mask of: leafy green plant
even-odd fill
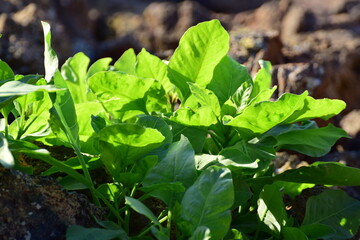
[[[181,39],[178,47],[167,63],[143,49],[138,55],[130,48],[112,66],[109,58],[100,59],[89,66],[91,60],[81,52],[70,58],[59,70],[57,57],[51,46],[50,26],[43,22],[45,47],[45,79],[38,76],[16,76],[5,62],[0,62],[0,110],[3,116],[0,138],[0,161],[4,167],[24,168],[17,160],[19,154],[26,154],[35,159],[43,160],[53,166],[42,174],[50,175],[60,171],[66,174],[59,180],[67,190],[90,189],[95,204],[106,207],[110,213],[105,221],[98,220],[99,228],[86,228],[79,226],[70,226],[67,232],[68,239],[263,239],[347,239],[355,234],[360,224],[359,201],[351,198],[340,190],[327,190],[308,199],[304,220],[292,218],[283,201],[285,195],[295,198],[304,189],[317,185],[360,186],[360,170],[335,163],[317,162],[309,166],[276,174],[272,163],[278,150],[287,149],[313,157],[324,156],[340,137],[348,137],[344,131],[331,125],[319,128],[313,119],[320,118],[326,120],[340,113],[345,107],[344,101],[327,99],[314,99],[305,92],[300,95],[285,93],[276,100],[270,100],[277,86],[271,88],[271,63],[260,61],[261,68],[253,79],[244,67],[227,55],[229,48],[229,35],[216,19],[190,28]],[[51,157],[48,151],[37,147],[36,141],[50,146],[61,145],[72,148],[76,156],[63,161]],[[95,170],[105,169],[109,180],[98,182]],[[10,125],[8,121],[9,113],[17,118]],[[139,213],[146,219],[143,224],[138,224]]]

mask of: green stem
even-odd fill
[[[167,218],[168,216],[167,223],[167,228],[170,234],[171,231],[171,226],[172,222],[171,224],[172,218],[172,213],[170,209],[169,208],[168,213]]]

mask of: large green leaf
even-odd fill
[[[48,23],[41,21],[43,22],[41,22],[44,34],[44,58],[45,74],[45,78],[47,82],[50,82],[53,77],[58,69],[58,59],[56,54],[54,50],[52,49],[51,44],[51,35],[50,26]]]
[[[160,117],[143,115],[139,117],[137,123],[138,124],[144,127],[156,129],[165,137],[164,144],[169,144],[173,142],[173,135],[170,128],[166,122],[161,118]]]
[[[88,89],[86,81],[87,71],[90,61],[90,60],[84,53],[80,52],[75,55],[67,60],[62,67],[61,70],[62,75],[71,94],[75,104],[87,102],[87,95]]]
[[[190,89],[190,90],[192,94],[196,99],[198,103],[199,103],[203,106],[210,106],[211,108],[212,113],[217,117],[220,115],[220,111],[221,111],[219,102],[217,96],[211,91],[204,88],[202,88],[198,85],[193,83],[188,82]]]
[[[291,150],[293,150],[312,157],[319,157],[324,155],[328,153],[339,138],[348,137],[347,133],[343,130],[335,127],[330,123],[327,127],[311,129],[306,129],[300,130],[288,131],[279,135],[274,138],[278,141],[276,145],[280,148]]]
[[[153,168],[143,181],[143,186],[150,186],[155,184],[166,183],[174,183],[178,182],[182,183],[185,188],[188,188],[196,179],[197,175],[195,167],[194,152],[188,139],[182,136],[179,142],[176,142],[170,145],[168,152],[164,158],[156,165]],[[172,191],[164,190],[160,191],[155,191],[151,192],[151,195],[157,197],[166,203],[169,207],[173,207],[174,202],[176,201],[180,202],[183,195],[183,193],[177,193]]]
[[[191,240],[210,240],[211,238],[211,233],[209,228],[204,226],[199,226],[194,232],[190,238],[188,239]]]
[[[3,167],[8,168],[10,168],[14,166],[15,162],[13,156],[8,147],[8,142],[7,140],[1,132],[0,133],[0,163]]]
[[[14,77],[14,73],[10,67],[7,63],[1,60],[0,61],[0,85],[5,82],[13,79]]]
[[[330,226],[335,232],[329,236],[322,237],[322,239],[329,239],[333,240],[338,239],[350,239],[356,234],[360,224],[360,201],[350,197],[344,192],[340,190],[327,190],[322,193],[316,196],[310,197],[307,203],[305,216],[302,225],[304,226],[314,224],[322,224]],[[339,174],[338,174],[338,176],[344,176]]]
[[[160,59],[158,57],[151,54],[144,49],[142,49],[142,51],[138,54],[137,58],[136,71],[137,75],[147,78],[152,78],[158,80],[162,85],[166,92],[167,93],[173,91],[174,87],[174,86],[170,81],[167,75],[167,65]]]
[[[263,91],[269,89],[271,85],[271,76],[272,66],[270,62],[268,61],[266,61],[260,60],[259,63],[261,67],[261,68],[258,72],[254,78],[254,88],[252,93],[252,97],[255,97]]]
[[[210,231],[213,239],[220,239],[224,237],[229,230],[231,219],[230,209],[233,204],[234,199],[233,192],[233,186],[231,172],[225,168],[211,167],[203,171],[196,181],[186,192],[181,203],[182,208],[181,215],[178,226],[185,234],[189,236],[200,227],[207,227]]]
[[[181,39],[178,47],[175,51],[169,62],[168,75],[172,83],[176,85],[179,90],[180,98],[181,100],[185,100],[189,94],[189,88],[186,82],[194,82],[203,87],[207,86],[211,81],[213,77],[213,73],[216,66],[227,53],[229,49],[229,36],[225,29],[223,28],[218,20],[214,20],[201,23],[187,30]]]
[[[66,239],[69,240],[108,240],[117,239],[128,240],[129,238],[126,233],[123,229],[112,229],[90,228],[86,228],[82,226],[76,225],[73,225],[69,226],[66,232]]]
[[[300,122],[306,120],[310,119],[319,118],[326,120],[338,114],[343,110],[345,109],[346,105],[347,104],[343,101],[334,99],[315,99],[309,96],[308,95],[305,99],[305,103],[304,107],[301,111],[293,113],[295,114],[286,120],[286,123]]]
[[[118,71],[129,74],[135,74],[135,67],[137,59],[136,60],[136,55],[134,51],[135,50],[131,48],[127,50],[122,54],[122,55],[114,64],[114,68]]]
[[[298,168],[299,169],[288,170],[274,177],[275,180],[285,181],[290,182],[305,183],[309,183],[327,185],[350,186],[360,186],[360,169],[356,168],[348,167],[342,164],[338,163],[316,162],[311,165]]]
[[[213,77],[209,85],[208,84],[208,89],[212,90],[216,95],[219,99],[220,105],[223,105],[236,91],[244,82],[252,82],[251,76],[248,72],[247,68],[239,63],[229,56],[225,56],[221,61],[215,68]]]
[[[107,168],[115,178],[119,179],[119,174],[123,171],[125,167],[144,156],[151,151],[160,146],[165,138],[158,130],[150,128],[145,128],[135,124],[117,124],[119,125],[114,125],[103,128],[99,133],[99,145],[101,153],[101,158]]]
[[[109,66],[112,60],[113,59],[106,57],[108,58],[102,58],[93,63],[89,68],[86,77],[87,80],[89,78],[96,73],[101,71],[105,71],[109,69]]]
[[[136,76],[125,74],[118,72],[98,72],[89,78],[89,86],[93,92],[94,92],[98,99],[103,104],[107,111],[112,113],[117,118],[120,114],[121,110],[125,111],[123,108],[126,108],[126,111],[130,110],[144,110],[145,106],[139,108],[138,105],[126,106],[126,104],[130,104],[137,100],[142,99],[153,83],[155,79],[149,79],[141,78]]]
[[[260,102],[250,107],[245,108],[242,113],[238,116],[232,119],[232,120],[226,124],[232,126],[239,128],[240,132],[251,135],[264,133],[269,130],[273,127],[284,122],[288,118],[296,111],[303,109],[305,97],[309,94],[306,92],[302,93],[304,94],[298,95],[286,93],[281,96],[278,100],[274,102],[268,101]]]

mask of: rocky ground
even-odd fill
[[[248,67],[250,72],[255,73],[258,69],[257,60],[262,59],[270,60],[274,64],[273,77],[274,84],[278,85],[278,94],[285,92],[300,93],[307,89],[314,98],[337,98],[346,101],[348,107],[342,114],[331,121],[344,128],[353,138],[341,141],[330,154],[321,159],[327,161],[340,161],[351,166],[360,167],[360,21],[360,0],[256,0],[248,1],[226,0],[171,1],[125,0],[63,0],[59,1],[41,0],[0,0],[0,33],[4,34],[0,41],[0,58],[8,63],[16,73],[36,73],[43,74],[42,64],[43,60],[43,38],[40,20],[46,20],[52,25],[53,45],[62,63],[76,52],[83,51],[93,60],[103,57],[111,57],[116,60],[125,50],[131,47],[138,51],[143,47],[163,58],[170,57],[184,31],[191,26],[203,21],[215,18],[219,19],[231,35],[231,56]],[[59,196],[68,199],[74,207],[74,216],[91,213],[76,212],[76,206],[84,204],[82,196],[68,197],[67,193],[60,191],[55,182],[50,184],[47,180],[23,176],[15,171],[5,172],[0,173],[0,202],[1,216],[15,208],[9,202],[11,198],[3,198],[7,188],[12,189],[15,185],[3,186],[8,182],[12,184],[23,184],[25,191],[33,191],[32,186],[37,186],[44,181],[53,186]],[[44,216],[48,216],[43,207],[47,204],[45,192],[40,189],[37,193],[39,199],[29,201],[27,207],[20,206],[25,219],[18,224],[26,224],[30,212],[44,211]],[[283,169],[302,165],[314,160],[298,155],[290,158],[294,160],[277,166]],[[49,216],[55,221],[61,233],[65,226],[75,222],[81,224],[74,219],[63,219],[60,212],[52,211],[57,216]],[[350,194],[360,199],[360,192],[356,189],[349,189]],[[6,222],[11,220],[0,217],[0,221]],[[93,223],[89,220],[85,225],[91,226]],[[0,235],[4,233],[0,226]],[[4,180],[9,178],[15,179],[10,181]]]

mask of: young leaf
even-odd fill
[[[12,168],[14,165],[15,164],[13,156],[8,147],[8,142],[4,135],[0,132],[0,163],[3,167],[8,168]]]
[[[309,94],[306,92],[302,93],[304,94],[298,95],[286,93],[281,96],[278,100],[274,102],[268,101],[260,102],[251,107],[245,108],[241,114],[230,121],[226,125],[233,126],[239,128],[239,131],[243,133],[251,136],[263,133],[269,130],[279,124],[283,123],[288,118],[296,111],[303,109],[305,97]]]
[[[70,92],[72,97],[75,104],[87,102],[87,95],[88,89],[86,79],[87,74],[87,70],[90,60],[84,53],[81,52],[76,54],[72,57],[67,60],[62,67],[61,70],[62,75]]]
[[[69,226],[66,232],[66,239],[69,240],[110,240],[120,238],[118,239],[128,240],[129,238],[124,230],[120,229],[115,230],[111,229],[91,228],[86,228],[82,226],[76,225],[73,225]]]
[[[51,44],[51,36],[50,25],[47,23],[42,21],[41,23],[43,28],[44,36],[44,58],[45,74],[45,78],[47,82],[50,82],[52,78],[55,74],[58,69],[58,59],[56,54],[54,50],[52,49]]]
[[[202,106],[198,108],[194,109],[188,108],[190,107],[185,107],[178,109],[170,119],[171,120],[180,124],[187,126],[191,126],[208,127],[212,125],[217,123],[217,119],[216,117],[212,112],[212,110],[211,106],[205,105],[207,106]]]
[[[101,58],[95,62],[90,66],[86,75],[86,79],[90,78],[90,77],[96,73],[101,71],[105,71],[109,69],[109,66],[112,60],[111,58]]]
[[[143,77],[148,78],[152,78],[158,80],[162,85],[165,90],[166,94],[174,90],[174,86],[170,81],[167,75],[167,65],[162,61],[158,57],[151,54],[144,49],[142,49],[140,53],[139,53],[137,57],[136,72],[137,75]]]
[[[282,195],[279,189],[276,185],[265,185],[262,191],[259,196],[258,203],[258,210],[257,208],[258,215],[261,221],[268,227],[271,232],[277,236],[279,236],[282,229],[286,224],[287,220],[287,214],[286,216],[285,206],[282,199]]]
[[[164,158],[160,160],[158,164],[153,167],[153,168],[143,181],[143,185],[146,187],[154,184],[167,183],[173,183],[178,182],[182,183],[185,188],[188,188],[195,180],[197,176],[195,167],[194,152],[188,139],[182,136],[179,142],[176,142],[170,145],[168,152]],[[151,191],[151,195],[157,197],[166,203],[169,207],[173,207],[174,201],[179,201],[180,203],[183,193],[178,193],[171,191],[165,191],[161,190],[152,192]]]
[[[247,68],[239,63],[229,56],[225,56],[215,68],[213,77],[210,83],[207,88],[215,93],[219,100],[221,106],[232,96],[243,83],[248,82],[252,82],[251,76],[248,72]]]
[[[143,115],[139,117],[137,123],[138,124],[144,127],[156,129],[165,137],[164,144],[169,144],[173,142],[173,135],[170,128],[166,122],[161,118],[160,117]]]
[[[213,77],[213,73],[216,66],[227,53],[229,49],[229,36],[225,29],[223,28],[218,20],[214,20],[201,23],[187,30],[180,40],[178,48],[175,51],[169,62],[168,75],[172,83],[178,87],[181,100],[185,100],[189,94],[189,88],[186,82],[193,82],[203,87],[207,86],[211,81]]]
[[[252,93],[252,98],[257,96],[259,94],[264,90],[268,90],[270,88],[271,84],[271,76],[272,66],[270,62],[268,61],[266,61],[260,60],[259,63],[261,67],[261,68],[258,72],[254,78],[254,89]]]
[[[131,49],[126,50],[122,55],[114,64],[114,68],[118,71],[125,73],[134,75],[135,74],[136,56],[134,49],[130,48]]]
[[[202,106],[208,106],[212,107],[210,108],[213,114],[217,117],[220,115],[220,111],[221,111],[219,102],[217,96],[211,91],[204,88],[199,87],[197,84],[191,83],[189,82],[188,84],[190,88],[191,93]]]
[[[230,209],[234,201],[233,190],[233,186],[231,172],[225,168],[211,167],[203,171],[194,184],[186,191],[181,204],[182,208],[181,215],[178,226],[183,232],[189,236],[199,228],[203,226],[209,228],[213,239],[220,239],[224,237],[228,231],[229,227],[230,227],[231,217]]]
[[[325,185],[348,186],[360,186],[360,169],[345,166],[339,163],[321,162],[316,162],[312,164],[313,165],[297,168],[299,169],[288,170],[274,177],[275,180],[285,181],[290,182],[305,183],[320,184]]]
[[[136,199],[129,197],[126,196],[125,199],[125,204],[130,206],[132,209],[141,214],[145,216],[149,219],[154,223],[159,226],[161,226],[161,225],[158,220],[155,216],[151,211],[151,210],[146,207],[143,203]]]
[[[344,192],[340,190],[327,190],[322,193],[316,196],[310,197],[307,203],[305,216],[302,225],[304,226],[314,224],[322,224],[330,226],[335,232],[331,236],[321,239],[349,239],[353,237],[356,233],[359,227],[360,223],[360,201],[357,200],[350,197]],[[338,176],[344,176],[339,174],[338,174]]]
[[[288,131],[279,135],[275,137],[277,141],[277,147],[290,150],[296,151],[309,156],[314,157],[319,157],[324,155],[328,153],[339,138],[348,137],[347,133],[343,130],[335,127],[330,123],[327,127],[311,129],[306,129],[300,130]]]

